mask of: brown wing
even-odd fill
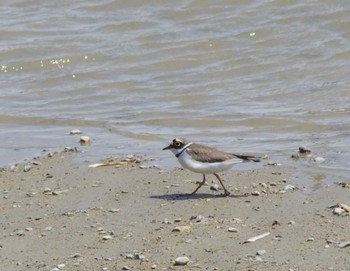
[[[187,152],[195,159],[201,162],[220,162],[237,157],[236,155],[220,151],[214,148],[207,146],[199,144],[193,143],[191,146],[186,149],[186,153]]]
[[[240,159],[244,161],[249,161],[260,162],[260,159],[254,156],[250,155],[245,155],[229,153],[224,152],[208,146],[194,143],[191,146],[186,149],[186,153],[187,151],[192,157],[198,161],[203,162],[221,162],[227,160],[236,158]]]

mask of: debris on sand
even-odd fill
[[[254,242],[267,236],[270,235],[270,232],[265,232],[267,233],[264,233],[260,235],[252,237],[243,242],[243,244],[250,243]]]

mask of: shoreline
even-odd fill
[[[232,196],[226,198],[218,197],[221,191],[210,191],[210,185],[217,184],[214,178],[208,176],[208,185],[203,186],[195,196],[183,196],[184,193],[192,192],[201,176],[186,170],[163,171],[156,168],[142,167],[143,163],[129,163],[118,168],[113,167],[89,168],[89,162],[75,163],[73,152],[60,152],[4,169],[0,173],[1,178],[0,201],[2,216],[0,225],[3,233],[0,240],[0,259],[4,269],[13,270],[190,270],[348,270],[350,258],[350,247],[345,244],[350,240],[349,227],[349,213],[344,211],[339,215],[334,214],[335,205],[339,203],[350,205],[349,188],[335,184],[320,188],[317,192],[306,193],[293,179],[294,170],[290,168],[275,166],[239,171],[232,170],[221,174]],[[173,263],[179,257],[188,257],[188,262],[183,266],[177,266]],[[270,234],[255,241],[245,243],[249,238],[266,233]]]

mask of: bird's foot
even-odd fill
[[[224,193],[220,194],[221,197],[228,197],[230,194],[230,192],[226,190],[225,189]]]

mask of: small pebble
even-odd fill
[[[237,229],[233,227],[229,227],[228,230],[230,232],[238,232],[238,229]]]
[[[260,194],[260,192],[258,191],[255,191],[251,192],[251,195],[255,196],[259,196]]]
[[[205,223],[206,221],[205,217],[203,215],[199,215],[197,216],[193,216],[189,219],[191,220],[195,220],[196,223]]]
[[[295,186],[291,185],[287,185],[284,187],[284,191],[289,192],[294,191],[296,189]]]
[[[135,259],[138,260],[144,260],[145,258],[145,256],[143,254],[139,253],[135,253],[134,256]]]
[[[236,224],[240,224],[244,222],[239,218],[234,218],[233,217],[232,222]]]
[[[311,150],[305,147],[299,147],[299,153],[303,153],[303,154],[307,153],[311,153]]]
[[[75,254],[70,257],[73,258],[80,258],[81,256],[81,254],[79,253],[75,253]]]
[[[135,163],[140,163],[144,160],[140,158],[136,158],[135,161]]]
[[[210,186],[210,190],[217,191],[219,191],[219,185],[215,184],[214,184]]]
[[[46,264],[44,263],[39,263],[34,266],[38,269],[46,267]],[[20,264],[21,266],[21,263]]]
[[[21,230],[18,230],[16,233],[17,236],[24,236],[25,235],[25,231]]]
[[[24,168],[24,172],[29,172],[32,168],[32,166],[30,165],[25,165]]]
[[[29,192],[25,195],[28,197],[34,197],[36,194],[36,192]]]
[[[114,209],[109,209],[108,211],[112,213],[116,213],[120,211],[120,209],[112,208]]]
[[[125,253],[124,255],[125,259],[134,259],[134,255],[130,253]]]
[[[266,165],[273,166],[280,166],[282,165],[276,162],[268,162],[268,164]]]
[[[267,184],[265,183],[260,183],[260,186],[264,188],[267,188]]]
[[[260,256],[256,256],[255,259],[255,261],[259,262],[263,262],[263,260]]]
[[[179,226],[175,227],[172,231],[173,232],[187,232],[191,231],[191,227],[189,226]]]
[[[70,131],[70,135],[75,135],[83,133],[78,129],[74,129]]]
[[[261,256],[265,254],[266,254],[266,250],[260,250],[256,252],[256,255]]]
[[[172,222],[166,218],[165,218],[162,223],[165,224],[172,224]]]
[[[187,265],[188,261],[189,263],[189,258],[184,256],[185,257],[179,257],[175,259],[175,261],[174,265],[181,266]]]
[[[78,147],[73,147],[75,148],[71,147],[65,147],[64,150],[66,152],[80,152],[80,151]]]
[[[338,207],[337,207],[333,209],[333,214],[338,215],[342,215],[342,214],[344,211],[342,208]]]
[[[112,236],[108,235],[106,235],[102,237],[102,240],[108,240],[112,239]]]
[[[272,226],[280,226],[281,224],[278,220],[274,220],[272,223]]]
[[[314,158],[314,161],[317,163],[321,163],[325,162],[325,158],[321,157],[318,157]]]
[[[267,160],[271,159],[269,158],[271,157],[267,154],[265,154],[262,159]]]
[[[80,137],[80,143],[83,144],[89,144],[90,142],[90,137],[88,136],[84,136]]]
[[[52,189],[47,187],[45,189],[44,187],[43,193],[47,193],[52,191]]]

